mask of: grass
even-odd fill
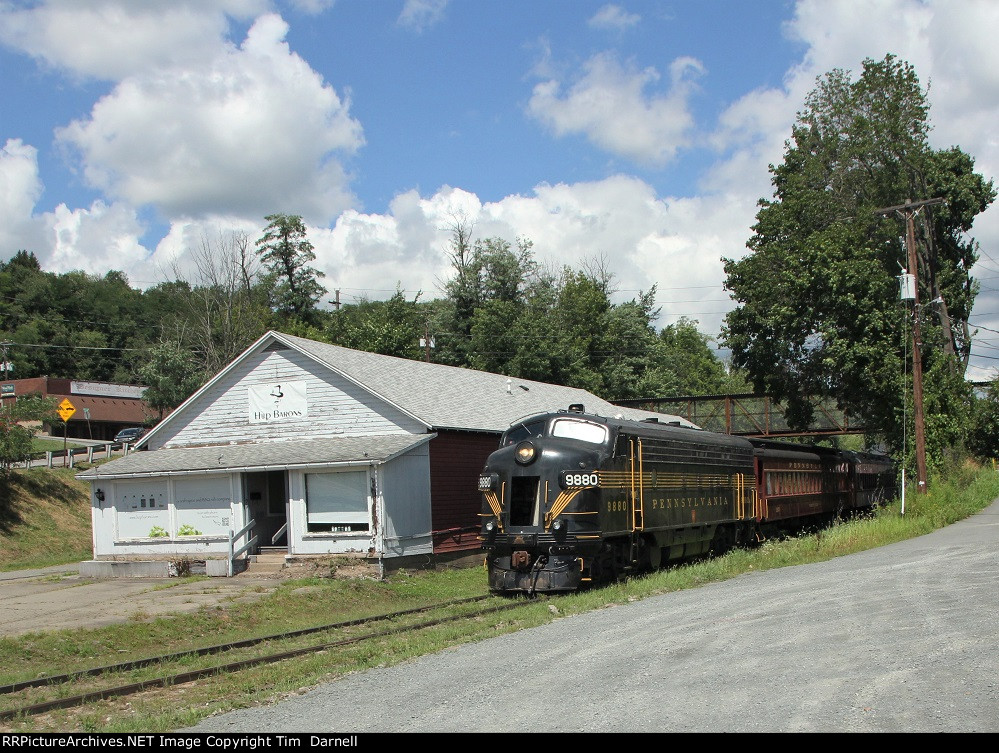
[[[87,446],[67,439],[56,439],[42,438],[36,436],[32,438],[32,453],[42,453],[47,451],[60,452],[66,449],[73,449]]]
[[[870,517],[843,522],[816,533],[769,541],[752,549],[738,549],[720,557],[674,567],[599,589],[550,599],[508,600],[520,606],[472,621],[453,622],[416,635],[390,636],[358,645],[303,656],[272,665],[168,688],[13,722],[0,729],[10,731],[166,732],[191,726],[210,714],[272,701],[355,671],[390,665],[445,648],[551,622],[558,618],[731,578],[742,573],[820,561],[922,535],[981,510],[999,496],[999,472],[968,465],[951,471],[946,478],[931,478],[928,494],[907,493],[905,515],[898,500]],[[56,631],[0,640],[0,683],[70,671],[404,609],[443,600],[486,594],[485,577],[481,567],[423,572],[398,572],[383,580],[315,578],[288,581],[253,603],[234,602],[183,616],[152,619],[138,614],[134,620],[105,628]],[[76,499],[71,475],[50,471],[51,481],[32,480],[38,488]],[[135,670],[129,681],[152,677],[163,670]],[[180,672],[200,664],[191,658],[172,669]],[[0,699],[8,707],[37,701],[22,699]],[[42,507],[59,507],[60,502],[47,501]],[[302,643],[310,646],[320,640],[312,637]],[[85,540],[89,546],[89,516]]]
[[[80,469],[64,468],[14,470],[5,484],[0,479],[0,572],[49,566],[89,559],[92,555],[91,518],[89,499],[89,485],[74,478]]]

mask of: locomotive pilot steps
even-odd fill
[[[502,435],[499,448],[490,455],[478,481],[483,500],[480,532],[491,591],[502,593],[570,592],[631,573],[654,570],[666,562],[721,552],[732,546],[759,540],[773,527],[796,527],[875,507],[895,495],[895,463],[887,456],[736,437],[654,421],[632,421],[585,414],[582,406],[571,406],[569,410],[532,416],[515,424]]]

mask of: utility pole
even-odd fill
[[[341,305],[340,296],[340,290],[336,288],[335,293],[335,300],[329,301],[334,307],[336,311],[339,311]]]
[[[906,233],[905,238],[909,270],[915,277],[913,304],[913,351],[912,358],[915,442],[915,448],[917,471],[917,493],[927,493],[927,469],[926,464],[921,352],[921,340],[918,261],[915,241],[914,218],[920,209],[927,206],[945,203],[942,197],[917,201],[908,200],[905,204],[876,210],[876,214],[886,215],[897,214],[905,218],[906,224]]]
[[[0,348],[2,348],[2,362],[0,362],[0,369],[3,373],[3,380],[5,381],[11,379],[11,373],[14,368],[13,364],[8,360],[8,347],[14,343],[8,341],[4,341],[0,343]],[[3,404],[3,400],[6,396],[6,392],[0,392],[0,404]]]

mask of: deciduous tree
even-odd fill
[[[799,113],[781,164],[771,168],[774,198],[761,200],[746,257],[725,259],[726,285],[739,305],[727,316],[722,341],[732,349],[733,365],[744,368],[757,389],[785,403],[790,421],[801,428],[812,418],[809,397],[830,398],[892,444],[901,438],[906,321],[896,279],[906,259],[902,218],[883,216],[882,209],[932,197],[945,198],[947,205],[926,207],[920,213],[919,245],[921,301],[938,301],[937,308],[922,309],[926,349],[935,344],[948,367],[930,369],[935,362],[924,352],[927,395],[944,415],[948,401],[955,401],[952,416],[968,397],[964,389],[953,392],[954,380],[933,380],[946,372],[962,375],[970,344],[967,323],[976,290],[969,271],[976,258],[976,243],[966,236],[973,219],[995,199],[993,184],[973,172],[973,159],[956,148],[936,152],[928,146],[929,104],[912,66],[888,54],[882,61],[865,60],[859,80],[840,69],[821,77]],[[927,435],[938,437],[935,458],[952,433],[927,427]]]
[[[138,377],[146,388],[143,398],[150,407],[158,412],[161,419],[166,412],[178,406],[199,388],[204,381],[205,375],[192,353],[175,341],[164,340],[147,350],[137,370]]]

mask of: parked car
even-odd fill
[[[131,427],[120,430],[116,435],[113,440],[116,443],[134,443],[146,433],[145,429],[141,427]]]

